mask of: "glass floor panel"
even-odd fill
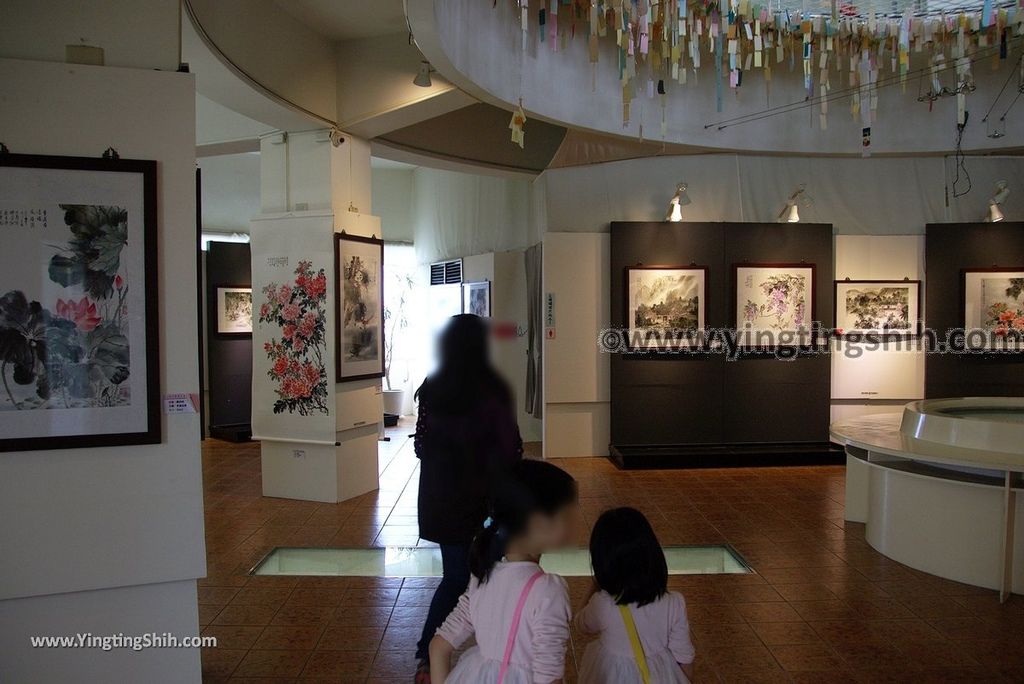
[[[256,575],[413,577],[428,577],[441,576],[442,568],[439,548],[433,547],[402,547],[397,546],[369,549],[329,548],[274,548],[250,573]],[[739,574],[753,572],[736,551],[725,545],[708,545],[704,546],[664,546],[669,575],[712,574]],[[546,571],[565,576],[590,576],[591,570],[588,549],[572,549],[548,554],[542,557],[541,564]]]

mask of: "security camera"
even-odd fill
[[[341,131],[336,128],[332,128],[329,134],[330,141],[335,147],[339,147],[345,140],[344,136]]]

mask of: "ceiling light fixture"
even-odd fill
[[[784,207],[777,217],[778,222],[784,222],[795,223],[800,221],[798,206],[801,197],[805,192],[805,185],[801,184],[788,198]]]
[[[432,83],[430,73],[437,71],[430,65],[429,61],[421,61],[417,75],[414,77],[413,82],[416,86],[423,87],[431,87]]]
[[[670,201],[667,214],[665,220],[672,222],[682,222],[682,217],[681,207],[691,204],[691,200],[688,195],[687,190],[687,184],[681,181],[677,186],[675,193]]]
[[[1010,193],[1007,180],[1000,180],[996,182],[996,193],[989,201],[989,209],[987,217],[985,219],[986,222],[999,222],[1004,220],[1004,215],[998,206],[1004,203]]]

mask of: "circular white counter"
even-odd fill
[[[845,445],[847,456],[846,520],[866,523],[866,541],[879,552],[906,565],[948,579],[999,590],[1004,600],[1010,591],[1024,594],[1024,524],[1015,527],[1015,519],[1024,515],[1024,497],[1016,494],[1024,489],[1024,398],[966,398],[926,400],[909,403],[901,413],[872,415],[835,422],[830,428],[833,440]]]

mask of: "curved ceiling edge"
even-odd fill
[[[218,29],[217,17],[206,18],[205,12],[229,9],[220,4],[223,0],[211,4],[205,0],[183,0],[186,17],[182,21],[182,37],[184,57],[196,77],[197,91],[212,100],[239,113],[278,129],[292,131],[334,126],[335,104],[333,100],[335,88],[334,63],[322,63],[312,71],[318,75],[321,88],[326,87],[330,92],[330,106],[322,99],[317,103],[307,102],[301,91],[289,93],[278,92],[267,79],[262,78],[257,67],[230,53],[234,51],[248,51],[247,38],[241,25],[235,26],[228,41],[230,48],[220,38],[223,31]],[[279,56],[286,46],[280,44],[276,52]],[[293,63],[303,58],[299,56],[288,60]]]
[[[717,122],[804,100],[802,69],[799,58],[792,71],[786,62],[778,67],[769,87],[759,72],[749,72],[741,89],[724,88],[721,112],[717,111],[715,73],[704,68],[684,86],[670,84],[666,98],[666,136],[661,135],[662,110],[658,96],[648,97],[641,93],[632,101],[630,122],[623,127],[621,89],[615,64],[614,41],[602,40],[598,62],[591,72],[587,42],[580,35],[566,40],[556,53],[550,49],[552,41],[540,42],[537,36],[537,17],[531,12],[527,49],[522,51],[519,18],[513,2],[500,0],[495,4],[473,0],[417,0],[406,3],[407,16],[418,47],[440,73],[460,88],[489,103],[511,110],[521,98],[528,117],[620,137],[687,145],[713,150],[779,154],[856,155],[863,153],[863,124],[851,115],[849,98],[832,101],[825,130],[820,129],[819,106],[718,129]],[[912,79],[905,87],[880,88],[877,116],[871,127],[871,153],[890,155],[952,153],[956,145],[956,97],[942,98],[933,103],[917,101],[918,79]],[[986,153],[1024,145],[1024,117],[1007,118],[1004,137],[990,139],[981,120],[1013,65],[1007,61],[995,72],[984,62],[974,66],[977,90],[966,98],[971,114],[961,142],[963,150]],[[832,85],[837,92],[849,86],[845,81]]]

